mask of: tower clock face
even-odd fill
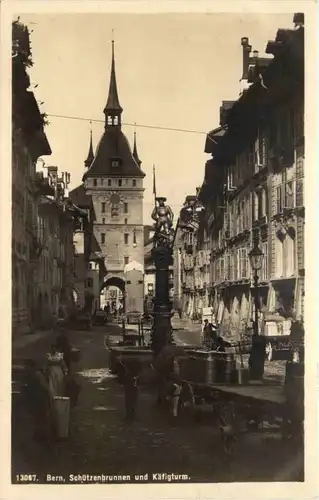
[[[111,216],[116,218],[119,214],[120,205],[124,203],[124,198],[122,194],[117,192],[112,192],[110,193],[109,193],[106,199],[111,207]]]
[[[119,205],[121,201],[121,199],[119,195],[120,194],[114,193],[112,193],[109,198],[109,201],[111,205]]]

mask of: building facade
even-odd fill
[[[13,334],[27,332],[33,329],[34,313],[36,308],[35,277],[38,262],[37,226],[38,192],[36,173],[36,161],[42,155],[51,155],[51,150],[44,131],[45,119],[44,115],[40,113],[35,96],[29,89],[30,81],[27,70],[32,63],[29,34],[27,27],[18,22],[13,22],[12,33],[12,172],[12,324]]]
[[[74,228],[78,220],[86,215],[70,201],[68,193],[68,185],[70,181],[70,175],[65,172],[60,176],[57,167],[47,167],[48,175],[46,179],[39,172],[37,184],[39,188],[37,223],[38,261],[35,274],[35,287],[37,304],[34,321],[38,328],[50,327],[62,310],[64,315],[73,316],[75,305],[74,282],[75,260],[74,244],[73,240]]]
[[[243,79],[248,84],[237,102],[223,104],[221,108],[220,126],[207,135],[205,151],[213,157],[206,163],[205,179],[198,197],[206,207],[204,225],[211,239],[211,277],[212,287],[211,302],[218,321],[222,324],[224,331],[233,336],[240,336],[251,324],[253,309],[251,282],[252,275],[248,255],[252,245],[253,238],[257,238],[264,255],[263,266],[260,272],[258,293],[262,320],[261,327],[274,333],[288,333],[292,319],[303,320],[304,270],[304,212],[303,189],[304,139],[304,89],[303,16],[299,14],[294,16],[295,28],[290,30],[278,30],[275,41],[268,42],[266,51],[272,58],[260,58],[255,50],[250,57],[251,47],[247,38],[242,38],[243,54]]]
[[[197,195],[188,195],[186,198],[180,213],[174,244],[174,309],[180,311],[182,316],[194,319],[198,318],[204,308],[208,306],[209,296],[210,268],[210,257],[209,240],[203,222],[204,208],[200,203]]]
[[[94,233],[94,226],[96,222],[96,215],[92,199],[86,192],[84,182],[70,192],[70,197],[72,201],[82,212],[87,215],[83,218],[79,219],[74,229],[75,263],[74,285],[76,296],[76,302],[78,310],[92,313],[105,305],[100,296],[106,272],[105,265],[105,256],[102,251],[100,244],[96,239]],[[86,169],[90,166],[94,158],[92,139],[92,133],[91,133],[89,145],[89,150],[88,155],[84,163]]]

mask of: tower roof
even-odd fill
[[[143,178],[146,176],[137,163],[134,157],[127,139],[119,127],[107,127],[97,147],[95,156],[91,165],[85,174],[83,178],[89,176],[98,177],[96,176],[107,177],[111,176],[118,177],[135,177]]]
[[[89,168],[94,158],[93,148],[92,139],[92,129],[90,132],[90,137],[89,150],[88,155],[84,163],[86,168]]]
[[[138,165],[141,166],[142,162],[139,158],[137,150],[136,135],[136,131],[134,131],[134,140],[133,153],[133,157]]]
[[[120,117],[122,109],[119,103],[115,73],[114,50],[114,42],[112,42],[112,60],[110,86],[107,104],[104,110],[106,118],[104,134],[102,136],[96,150],[95,156],[88,169],[84,174],[83,179],[89,176],[96,177],[136,177],[142,178],[146,176],[140,167],[141,163],[137,155],[136,144],[135,146],[136,156],[133,154],[128,141],[121,129],[121,122]]]
[[[123,110],[119,102],[118,92],[117,87],[115,67],[114,46],[114,41],[112,41],[112,58],[111,71],[109,89],[108,97],[106,105],[104,109],[104,114],[113,114],[114,112],[117,114],[122,112]]]

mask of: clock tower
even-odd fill
[[[94,211],[93,234],[99,245],[104,260],[107,273],[104,281],[105,285],[114,284],[121,289],[120,280],[122,280],[124,289],[124,266],[130,262],[135,261],[144,266],[143,198],[144,194],[143,181],[145,175],[141,168],[141,162],[138,156],[135,132],[133,151],[121,127],[123,110],[119,101],[115,69],[114,42],[112,42],[112,56],[110,82],[107,101],[104,109],[105,119],[105,130],[97,146],[95,154],[89,155],[92,161],[86,161],[86,171],[83,177],[85,192],[91,198]]]

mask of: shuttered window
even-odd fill
[[[223,280],[225,279],[225,264],[224,257],[221,257],[220,260],[220,279]]]
[[[278,214],[282,212],[282,187],[281,185],[276,188],[276,213],[278,213]]]
[[[284,207],[289,209],[294,208],[295,204],[295,184],[294,180],[291,180],[284,185]]]
[[[263,281],[267,281],[268,279],[268,243],[266,242],[265,241],[262,245],[262,250],[264,255],[263,260],[261,276],[261,278]]]
[[[234,255],[233,252],[230,256],[229,261],[229,280],[233,280],[234,278]]]

